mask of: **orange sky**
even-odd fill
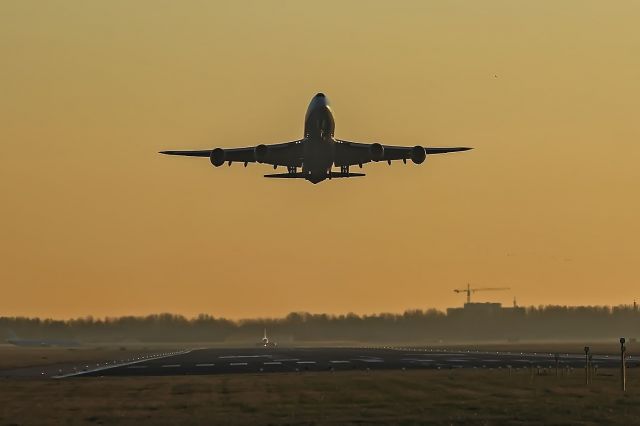
[[[366,1],[312,3],[295,1],[57,1],[8,0],[0,3],[0,197],[0,315],[72,316],[138,314],[167,311],[192,315],[202,312],[233,318],[282,315],[295,310],[363,313],[461,305],[464,297],[451,291],[468,283],[479,286],[511,286],[511,291],[479,294],[477,300],[509,303],[515,295],[521,304],[630,304],[639,294],[640,180],[640,3],[633,1]],[[207,160],[158,156],[157,150],[245,146],[300,138],[306,106],[317,90],[326,92],[334,105],[337,138],[390,144],[476,147],[472,152],[431,157],[422,165],[366,165],[367,178],[310,184],[303,181],[273,181],[260,177],[271,169],[258,165],[213,168]]]

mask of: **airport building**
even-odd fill
[[[473,319],[493,317],[497,318],[506,316],[511,317],[525,317],[525,308],[517,306],[514,302],[514,307],[503,307],[501,303],[489,302],[482,303],[472,302],[467,302],[460,308],[447,308],[447,316],[454,318],[466,318]]]

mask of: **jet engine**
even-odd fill
[[[383,159],[384,155],[384,148],[381,144],[377,143],[373,143],[370,147],[370,151],[371,157],[373,161],[379,161]]]
[[[426,154],[425,149],[421,146],[414,146],[411,151],[411,160],[416,164],[420,164],[424,162],[426,158]]]
[[[260,144],[254,148],[254,154],[256,162],[261,163],[265,162],[266,161],[269,154],[269,147],[263,144]]]
[[[210,162],[211,162],[213,166],[218,167],[224,164],[225,160],[225,152],[222,148],[217,148],[213,150],[212,151],[210,155]]]

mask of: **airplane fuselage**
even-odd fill
[[[304,126],[303,153],[304,157],[302,169],[303,173],[307,175],[306,179],[316,184],[329,176],[334,161],[335,153],[335,141],[334,137],[335,125],[335,121],[327,97],[322,93],[318,93],[311,101],[306,113]]]

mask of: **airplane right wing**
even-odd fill
[[[338,140],[336,147],[336,158],[335,162],[336,166],[342,166],[359,165],[373,161],[385,161],[390,162],[396,160],[402,160],[406,162],[410,158],[415,164],[420,164],[425,160],[427,155],[464,151],[472,149],[468,147],[440,147],[404,146],[382,145],[378,143],[374,143],[370,144],[343,140]]]
[[[173,150],[161,151],[160,154],[196,157],[208,157],[213,165],[217,167],[222,165],[226,162],[230,165],[234,162],[238,162],[246,164],[255,162],[269,164],[276,166],[289,166],[302,167],[302,146],[299,141],[293,141],[278,144],[266,145],[262,144],[254,147],[234,148],[216,148],[212,150]]]

